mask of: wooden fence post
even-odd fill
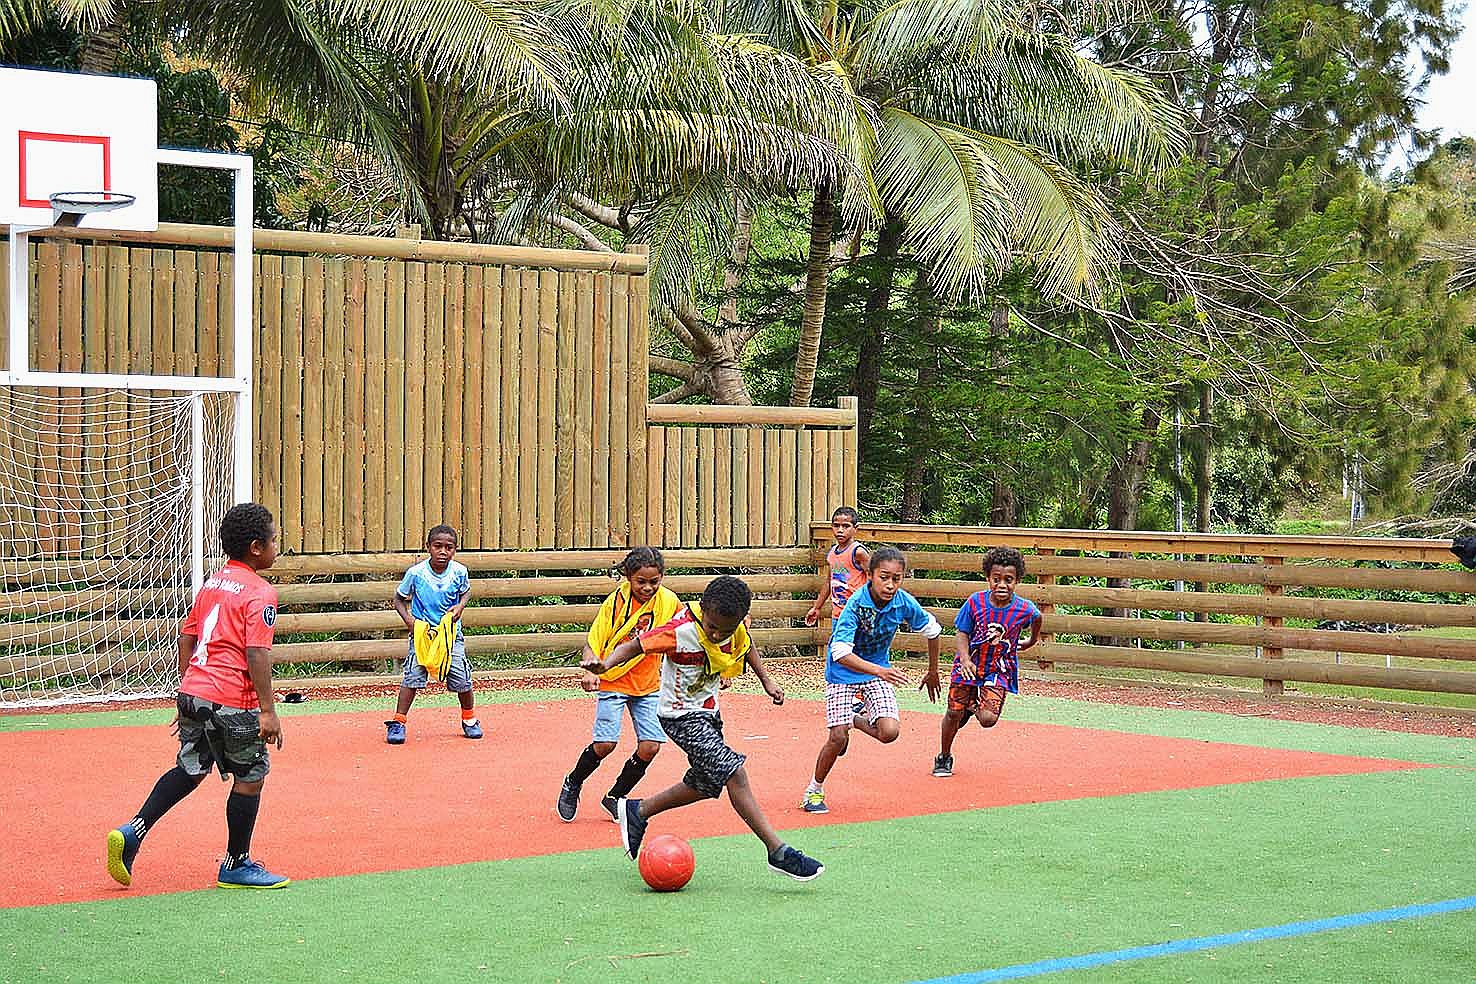
[[[1056,612],[1054,603],[1048,601],[1037,605],[1043,617],[1040,646],[1054,642],[1055,634],[1047,629],[1048,619]],[[1054,586],[1057,582],[1056,574],[1043,574],[1038,576],[1038,584]],[[1041,659],[1036,662],[1040,670],[1047,672],[1054,671],[1054,660]],[[1037,551],[1040,556],[1050,557],[1055,555],[1055,550],[1051,548],[1041,548]]]
[[[1284,691],[1284,682],[1280,680],[1263,679],[1263,695],[1273,697],[1282,695]],[[1262,595],[1266,597],[1280,597],[1283,593],[1283,586],[1279,584],[1262,584]],[[1262,647],[1262,658],[1267,659],[1281,659],[1284,651],[1278,647]],[[1279,628],[1284,624],[1281,616],[1262,615],[1262,624],[1268,627]],[[1284,558],[1274,556],[1264,556],[1261,561],[1269,566],[1281,566]]]

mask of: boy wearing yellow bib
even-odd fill
[[[614,821],[616,800],[628,795],[645,773],[666,738],[658,719],[661,656],[641,655],[597,674],[585,670],[580,683],[586,691],[599,693],[592,740],[564,780],[555,809],[565,823],[574,820],[583,783],[616,748],[620,738],[624,713],[629,712],[639,744],[601,803]],[[667,623],[683,608],[677,596],[660,584],[664,575],[664,560],[659,551],[649,546],[632,549],[616,568],[626,580],[606,598],[587,636],[583,662],[603,659],[619,644]]]

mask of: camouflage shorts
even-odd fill
[[[180,748],[177,759],[178,766],[190,776],[204,776],[217,766],[223,779],[232,776],[246,782],[258,782],[266,777],[270,768],[268,752],[259,732],[259,711],[220,705],[192,695],[177,694]]]

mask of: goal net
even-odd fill
[[[196,588],[206,572],[223,562],[218,527],[234,496],[234,393],[174,394],[148,391],[0,386],[0,577],[4,580],[3,620],[0,624],[0,705],[109,700],[166,694],[178,684],[176,638]]]

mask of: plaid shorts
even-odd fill
[[[948,691],[947,704],[949,712],[968,714],[982,709],[997,719],[1001,715],[1007,694],[1005,688],[997,686],[980,685],[969,683],[951,683]]]
[[[660,723],[667,736],[688,755],[689,768],[683,777],[683,783],[705,797],[715,799],[719,797],[726,784],[744,763],[747,757],[728,746],[723,737],[723,722],[717,714],[698,712],[679,717],[661,717]]]
[[[222,778],[232,775],[245,782],[259,782],[267,776],[270,766],[266,744],[260,737],[259,710],[228,707],[193,695],[181,693],[177,695],[179,751],[176,764],[190,776],[206,776],[213,766],[218,768]]]
[[[826,683],[826,728],[852,725],[854,715],[853,706],[858,697],[865,702],[861,713],[870,724],[883,717],[900,720],[900,713],[895,691],[891,684],[875,678],[865,683]]]

